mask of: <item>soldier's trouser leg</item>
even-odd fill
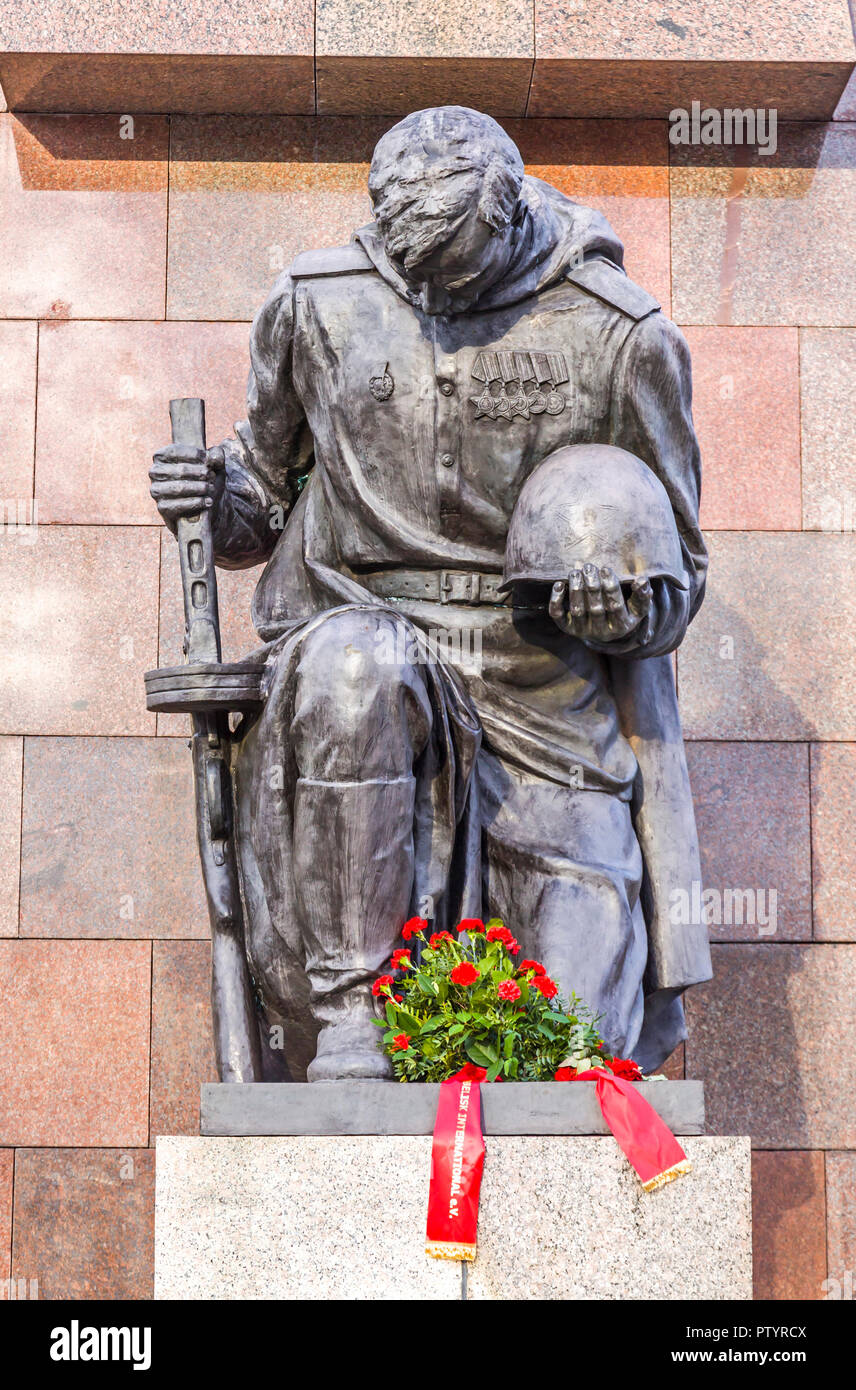
[[[377,1015],[370,986],[397,943],[410,906],[413,877],[414,762],[426,744],[431,728],[431,709],[420,667],[384,660],[395,647],[389,638],[400,625],[394,617],[368,612],[347,612],[332,616],[305,637],[297,670],[290,741],[298,774],[294,804],[293,875],[314,1015],[320,1026],[318,1049],[306,1075],[313,1081],[346,1077],[383,1078],[392,1072],[379,1047],[380,1030],[371,1022]]]

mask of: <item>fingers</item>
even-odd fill
[[[149,491],[154,498],[158,499],[183,498],[205,500],[210,505],[212,498],[212,484],[206,480],[195,480],[183,478],[176,480],[154,480]]]
[[[651,638],[655,621],[655,616],[652,585],[647,578],[637,578],[633,582],[631,593],[628,600],[628,609],[639,619],[639,640],[641,645],[647,645]]]
[[[584,594],[587,614],[589,619],[590,635],[596,640],[608,640],[610,633],[606,615],[605,604],[600,571],[595,565],[588,563],[583,568]]]
[[[652,586],[646,577],[633,579],[627,606],[638,620],[645,618],[650,610],[653,596]]]
[[[222,487],[225,458],[223,449],[218,447],[208,451],[183,445],[168,445],[154,455],[149,475],[151,481],[150,494],[155,501],[164,521],[173,528],[179,516],[196,514],[212,507],[218,491]]]
[[[574,635],[581,637],[585,635],[586,625],[586,606],[584,577],[581,569],[574,569],[569,576],[568,587],[568,601],[569,629]]]
[[[622,639],[641,626],[641,633],[646,632],[652,618],[653,590],[647,578],[634,578],[626,602],[621,583],[613,569],[588,564],[571,572],[567,585],[560,580],[553,585],[549,605],[550,616],[560,629],[583,640],[603,643]]]
[[[567,633],[571,631],[566,608],[566,584],[560,580],[553,584],[550,597],[548,609],[551,618],[561,630]]]

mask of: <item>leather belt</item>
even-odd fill
[[[511,606],[511,594],[498,592],[502,579],[502,574],[451,570],[387,570],[362,571],[356,576],[374,595],[384,598],[418,600],[448,604]]]

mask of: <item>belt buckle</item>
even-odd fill
[[[452,603],[477,604],[480,598],[480,574],[476,572],[462,572],[442,570],[440,576],[440,601],[444,604]]]

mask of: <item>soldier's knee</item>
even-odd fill
[[[303,638],[297,674],[291,738],[303,776],[379,776],[388,771],[398,776],[407,771],[427,740],[431,721],[430,705],[420,665],[413,660],[413,631],[405,621],[390,613],[348,610],[326,618]]]

